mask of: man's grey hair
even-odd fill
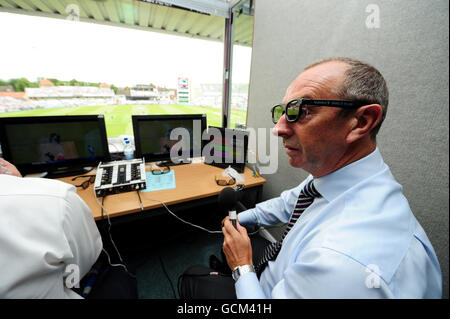
[[[339,98],[345,100],[354,100],[363,102],[367,104],[379,104],[382,109],[382,117],[379,123],[370,133],[374,140],[386,116],[389,100],[389,94],[386,82],[380,72],[374,67],[366,63],[356,59],[344,57],[332,57],[314,63],[306,67],[304,70],[306,70],[323,63],[336,61],[345,63],[349,66],[345,73],[346,78],[340,88],[336,88],[336,93]],[[351,111],[344,109],[340,113],[341,116],[347,116]]]

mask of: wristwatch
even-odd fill
[[[251,272],[255,272],[254,266],[252,265],[244,265],[242,266],[238,266],[233,269],[232,273],[232,277],[236,282],[239,278],[239,277],[246,273]]]

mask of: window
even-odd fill
[[[0,29],[9,31],[2,33],[2,42],[7,46],[0,53],[0,117],[104,114],[108,138],[121,140],[124,135],[132,137],[131,115],[174,114],[206,114],[208,126],[221,126],[222,116],[224,33],[227,3],[215,3],[219,8],[202,8],[188,9],[156,1],[138,1],[128,5],[127,12],[120,10],[120,6],[109,6],[107,11],[101,10],[95,1],[87,0],[81,8],[74,4],[67,5],[66,10],[34,9],[33,16],[26,15],[30,12],[23,9],[24,14],[0,13]],[[246,124],[246,115],[251,49],[253,22],[252,12],[246,0],[233,8],[236,19],[233,68],[240,68],[239,73],[234,71],[231,102],[231,127]],[[18,4],[17,11],[23,10]],[[140,14],[128,14],[134,11]]]
[[[232,50],[231,73],[232,77],[230,89],[230,113],[229,128],[242,128],[246,126],[249,87],[250,73],[250,66],[252,49],[253,29],[253,1],[249,0],[245,0],[240,2],[232,8],[234,22],[233,24],[232,37],[233,41]]]
[[[124,135],[132,136],[131,115],[176,114],[207,114],[208,125],[220,127],[222,91],[216,89],[222,84],[223,66],[223,44],[220,40],[224,27],[224,18],[189,12],[198,16],[180,22],[178,28],[187,27],[200,34],[198,38],[183,37],[175,34],[167,34],[116,26],[0,12],[0,30],[10,30],[2,34],[2,43],[8,44],[0,53],[0,117],[104,114],[108,138],[117,138]],[[184,16],[180,9],[165,8],[167,13],[161,27],[170,28],[165,24]],[[214,37],[217,41],[206,40],[201,37]],[[156,4],[144,3],[138,5],[143,6]],[[195,26],[197,20],[202,23]],[[174,10],[171,17],[169,10]]]

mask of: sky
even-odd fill
[[[54,78],[68,81],[72,79],[89,82],[104,82],[121,87],[151,83],[170,88],[176,88],[178,77],[188,77],[192,83],[223,83],[223,43],[146,31],[81,22],[0,12],[0,80],[24,77],[33,82],[39,77]],[[232,83],[249,83],[251,52],[250,47],[234,46],[234,61],[233,72]]]

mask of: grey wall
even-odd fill
[[[423,226],[437,253],[443,274],[443,296],[448,299],[449,211],[449,141],[448,137],[449,115],[449,2],[433,0],[385,0],[359,1],[343,0],[338,1],[322,0],[257,0],[255,10],[254,37],[247,127],[273,127],[269,114],[270,106],[281,101],[288,85],[306,65],[323,58],[333,56],[349,56],[368,62],[379,69],[387,81],[390,92],[390,102],[387,117],[378,136],[378,146],[396,178],[404,187],[404,192],[416,217]],[[307,173],[289,166],[286,154],[279,143],[278,158],[279,164],[278,173],[264,176],[269,182],[264,186],[263,199],[278,196],[282,190],[293,187],[306,177]],[[370,4],[378,4],[380,16],[380,27],[372,29],[366,28],[366,7]]]

